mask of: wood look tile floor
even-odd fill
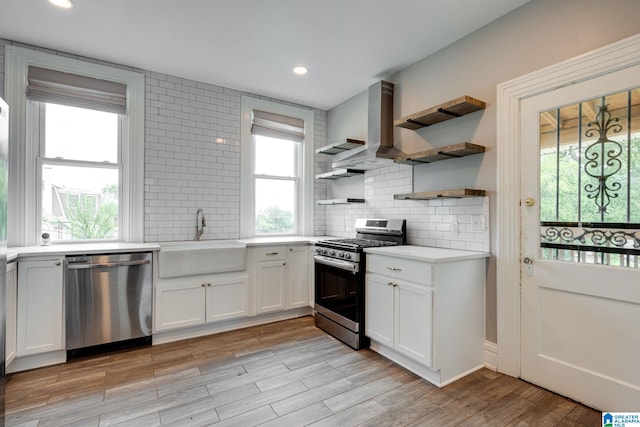
[[[6,426],[255,426],[459,426],[600,426],[600,413],[525,382],[484,369],[478,371],[443,388],[438,388],[369,350],[354,351],[315,327],[310,316],[211,336],[70,361],[66,364],[9,375],[6,387]]]

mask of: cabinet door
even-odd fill
[[[394,342],[394,287],[390,284],[390,279],[383,276],[372,274],[367,274],[366,278],[365,301],[365,334],[373,340],[385,345],[392,347]]]
[[[16,356],[24,356],[48,352],[63,349],[63,259],[52,259],[48,260],[19,262],[18,269],[17,342]]]
[[[156,288],[156,295],[155,324],[155,330],[158,331],[203,324],[205,321],[205,306],[204,301],[206,290],[205,282],[196,281],[191,285],[172,288]]]
[[[289,309],[294,308],[309,306],[309,250],[307,246],[297,246],[288,248],[288,256],[287,267],[288,271],[287,278],[287,284],[288,302],[287,306]]]
[[[285,297],[286,261],[273,261],[271,262],[260,262],[256,263],[256,285],[257,305],[256,309],[257,313],[262,313],[283,310],[286,308]]]
[[[6,353],[5,362],[7,366],[16,358],[16,348],[17,344],[16,339],[16,329],[17,323],[16,319],[17,311],[17,271],[15,262],[7,263],[7,273],[6,310]]]
[[[394,347],[397,351],[428,366],[432,366],[432,338],[433,334],[432,327],[433,309],[432,305],[433,297],[433,290],[427,287],[403,281],[395,281],[397,284],[395,298],[395,329],[394,334],[395,338]]]
[[[237,277],[223,280],[214,280],[207,282],[206,299],[206,321],[210,322],[247,316],[248,314],[248,276]]]

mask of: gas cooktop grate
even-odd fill
[[[359,248],[381,247],[384,246],[394,246],[398,243],[391,241],[381,240],[359,239],[350,239],[334,239],[322,241],[317,243],[319,245],[329,245]]]

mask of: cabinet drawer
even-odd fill
[[[376,273],[390,277],[431,286],[433,282],[432,275],[433,268],[431,264],[413,260],[409,260],[395,257],[384,256],[375,254],[367,254],[367,272]]]
[[[286,247],[282,246],[272,246],[268,247],[260,247],[256,249],[257,253],[256,257],[258,261],[266,261],[281,260],[285,260],[286,256]]]

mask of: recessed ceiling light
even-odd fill
[[[308,70],[306,67],[302,66],[297,66],[293,68],[293,72],[296,74],[301,75],[307,74]]]
[[[71,8],[75,5],[74,4],[72,0],[50,0],[48,1],[58,7],[67,9]]]

